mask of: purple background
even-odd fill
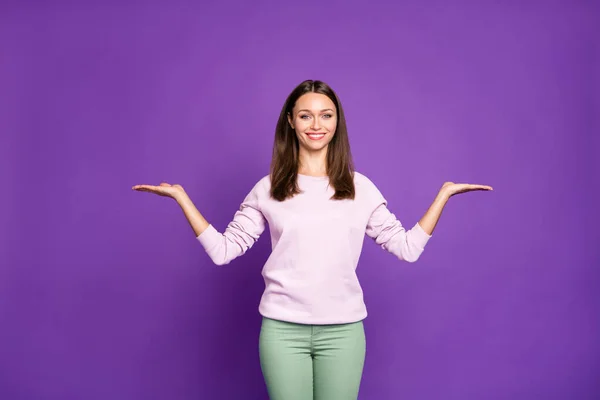
[[[600,397],[600,281],[597,224],[599,101],[598,6],[591,1],[517,2],[380,2],[304,1],[282,6],[281,2],[163,2],[3,2],[0,11],[0,170],[2,186],[0,217],[0,397],[4,399],[267,399],[258,359],[259,301],[264,286],[259,272],[271,249],[267,233],[245,256],[222,268],[211,264],[176,204],[170,199],[132,191],[132,184],[182,183],[204,216],[222,231],[253,184],[268,172],[275,123],[286,95],[303,79],[321,79],[331,84],[343,100],[357,169],[373,179],[389,201],[389,206],[407,228],[419,220],[445,180],[493,185],[495,190],[453,196],[421,259],[416,264],[400,263],[367,238],[358,270],[370,314],[365,322],[368,348],[360,399],[591,399]]]

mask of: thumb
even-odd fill
[[[165,182],[161,182],[159,185],[159,186],[170,187],[171,185]]]

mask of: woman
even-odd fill
[[[270,398],[274,400],[336,400],[357,398],[365,356],[365,336],[362,322],[367,315],[361,288],[355,273],[365,233],[383,248],[402,260],[413,262],[418,259],[430,237],[448,199],[455,194],[475,190],[493,190],[490,186],[445,182],[433,203],[418,223],[408,231],[388,209],[386,199],[366,176],[354,171],[343,109],[337,96],[328,85],[320,81],[307,80],[295,88],[286,100],[277,123],[270,174],[256,183],[222,234],[209,224],[196,208],[181,185],[162,183],[158,186],[136,185],[133,189],[171,197],[178,202],[201,244],[215,264],[222,265],[245,253],[258,239],[268,222],[271,234],[272,252],[263,268],[265,288],[258,310],[263,317],[259,343],[260,362]]]

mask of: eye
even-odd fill
[[[303,119],[309,118],[309,116],[307,115],[301,115],[300,118]]]
[[[332,118],[332,114],[324,114],[323,116],[329,119],[330,118]]]

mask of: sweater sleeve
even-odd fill
[[[246,197],[223,233],[217,231],[212,224],[199,235],[197,239],[203,247],[213,262],[217,265],[224,265],[229,263],[236,258],[246,253],[247,250],[253,246],[265,229],[265,219],[260,209],[259,203],[260,193],[260,181]]]
[[[376,243],[399,259],[409,262],[415,262],[419,258],[431,236],[424,231],[417,222],[410,230],[406,230],[401,223],[396,217],[387,207],[387,202],[377,188],[373,187],[373,195],[372,197],[374,210],[371,214],[366,227],[366,234],[373,239]]]

